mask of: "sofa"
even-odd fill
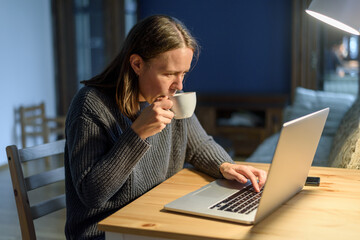
[[[350,168],[360,169],[360,133],[359,129],[360,117],[360,101],[356,96],[343,93],[336,93],[312,90],[299,87],[296,90],[293,104],[284,109],[284,122],[291,120],[326,107],[330,107],[330,112],[326,123],[312,164],[314,166]],[[263,141],[257,148],[249,158],[244,161],[251,162],[271,163],[279,136],[278,132]]]

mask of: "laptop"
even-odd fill
[[[329,111],[329,107],[321,110],[285,123],[283,124],[265,185],[260,193],[255,192],[250,181],[244,184],[234,181],[223,179],[218,179],[193,192],[190,193],[165,205],[163,209],[179,212],[225,220],[247,224],[256,224],[275,210],[299,192],[303,188],[317,148],[327,118]]]

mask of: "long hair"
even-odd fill
[[[165,15],[153,15],[137,23],[131,30],[125,40],[121,50],[117,56],[107,67],[103,72],[89,80],[80,82],[88,86],[93,86],[115,95],[116,101],[121,113],[134,120],[139,109],[139,104],[138,100],[139,94],[139,87],[138,78],[130,64],[130,55],[137,54],[146,62],[167,51],[183,47],[187,47],[193,50],[195,58],[198,59],[199,53],[199,46],[194,38],[187,29],[183,23],[176,19]]]

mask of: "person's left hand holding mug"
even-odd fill
[[[139,137],[143,140],[160,132],[166,127],[166,125],[170,123],[174,116],[174,113],[169,109],[173,106],[173,102],[166,96],[160,97],[149,106],[145,108],[133,123],[131,127],[135,133],[137,133]]]

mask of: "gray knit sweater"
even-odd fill
[[[91,87],[82,87],[74,98],[69,109],[66,122],[66,136],[65,159],[67,218],[65,229],[67,239],[104,239],[104,233],[97,229],[97,223],[179,171],[183,168],[184,162],[190,163],[199,170],[217,178],[222,177],[218,167],[224,162],[232,162],[230,156],[206,134],[195,116],[182,120],[173,120],[162,132],[143,140],[130,128],[132,121],[120,113],[114,99]],[[143,109],[147,104],[142,104]]]

